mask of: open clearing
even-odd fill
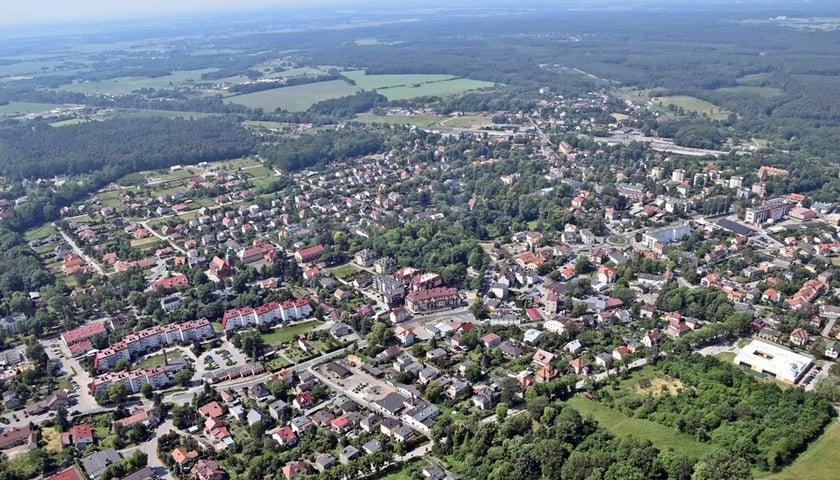
[[[618,411],[602,404],[595,400],[588,400],[582,395],[577,395],[566,402],[573,408],[579,411],[584,417],[590,415],[603,427],[616,436],[625,436],[630,435],[651,441],[656,448],[663,450],[670,448],[683,455],[698,459],[716,448],[712,445],[700,442],[690,435],[677,432],[673,429],[648,420],[631,418]]]
[[[32,103],[16,102],[10,102],[5,105],[0,105],[0,114],[13,114],[36,113],[49,111],[60,106],[55,104]]]
[[[681,380],[670,378],[656,377],[647,380],[647,386],[642,386],[641,382],[636,385],[636,393],[643,394],[651,394],[654,396],[662,395],[666,390],[671,395],[677,395],[679,389],[683,387]]]
[[[405,125],[410,125],[420,127],[430,127],[437,124],[446,117],[422,115],[385,115],[363,114],[358,114],[353,120],[370,124],[375,123]]]
[[[344,265],[342,265],[329,270],[337,277],[341,279],[345,279],[353,275],[359,271],[356,267],[349,263]]]
[[[837,478],[837,473],[840,469],[840,457],[835,452],[840,439],[840,423],[835,419],[827,428],[821,437],[812,443],[807,450],[803,453],[789,466],[779,473],[765,478],[769,480],[816,480],[832,478]]]
[[[767,98],[771,98],[783,95],[784,92],[780,89],[771,87],[754,86],[746,85],[740,85],[736,87],[726,87],[717,89],[714,91],[739,94],[756,95]]]
[[[88,82],[64,85],[59,88],[62,90],[83,93],[127,94],[142,88],[153,88],[157,89],[166,88],[172,88],[187,83],[200,82],[202,73],[208,73],[217,70],[209,67],[209,69],[182,71],[176,71],[169,75],[158,77],[123,77],[93,82]]]
[[[313,104],[325,100],[352,95],[359,91],[359,87],[351,85],[343,80],[330,81],[286,87],[282,87],[243,95],[232,96],[225,99],[225,103],[234,103],[243,105],[250,108],[262,108],[268,112],[272,112],[278,108],[294,111],[304,111]]]

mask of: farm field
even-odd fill
[[[456,79],[457,77],[445,74],[396,74],[368,75],[362,70],[348,71],[341,73],[352,80],[360,87],[366,90],[375,90],[383,88],[395,87],[407,85],[429,83]]]
[[[34,103],[14,102],[10,102],[5,105],[0,105],[0,114],[12,114],[35,113],[44,112],[58,107],[61,105],[52,104]]]
[[[295,338],[299,334],[307,332],[313,329],[318,322],[314,320],[287,327],[283,327],[275,329],[268,333],[263,334],[262,337],[267,344],[278,342],[288,342]]]
[[[715,449],[713,445],[700,442],[690,435],[677,432],[670,428],[648,420],[631,418],[595,400],[588,400],[582,395],[577,395],[567,401],[570,406],[578,411],[584,417],[590,415],[603,427],[613,434],[619,436],[625,436],[630,435],[651,441],[656,448],[663,450],[670,448],[679,453],[690,457],[699,458]]]
[[[234,103],[243,105],[250,108],[261,108],[267,111],[273,111],[280,108],[292,111],[303,111],[313,104],[325,100],[352,95],[359,91],[359,87],[351,85],[343,80],[326,81],[289,87],[283,87],[252,93],[227,97],[224,103]]]
[[[64,85],[59,88],[63,90],[82,93],[94,93],[128,94],[135,90],[143,88],[170,88],[187,83],[201,81],[201,74],[208,73],[217,70],[211,68],[198,70],[176,71],[169,75],[154,78],[148,77],[124,77],[92,82]]]

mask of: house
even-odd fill
[[[26,443],[31,433],[31,429],[27,426],[18,428],[14,427],[6,430],[0,434],[0,449],[4,450],[18,445],[22,445]]]
[[[590,369],[590,365],[588,361],[582,357],[578,357],[570,362],[570,366],[571,366],[575,374],[580,375],[584,375],[588,374]]]
[[[82,468],[91,480],[99,480],[110,465],[118,464],[123,460],[123,456],[113,448],[109,448],[105,450],[96,452],[81,458],[81,462]]]
[[[626,346],[622,345],[614,348],[612,352],[612,356],[615,360],[619,361],[626,357],[626,356],[630,354],[630,349]]]
[[[90,426],[85,424],[80,425],[74,425],[71,430],[71,436],[75,447],[80,450],[83,450],[94,443],[94,440],[92,430]]]
[[[397,326],[395,329],[395,336],[398,341],[405,346],[408,346],[413,344],[416,338],[413,328],[405,328],[401,326]]]
[[[219,467],[217,463],[212,460],[204,459],[199,459],[196,463],[192,470],[192,473],[195,480],[223,480],[226,475],[225,471]]]
[[[444,480],[446,475],[442,468],[435,464],[432,464],[425,467],[422,471],[423,477],[432,480]]]
[[[360,452],[355,446],[349,445],[342,449],[339,453],[339,461],[342,463],[348,463],[356,459],[360,456]]]
[[[305,464],[300,461],[287,462],[282,468],[283,477],[287,480],[292,480],[302,475],[306,474],[307,470]]]
[[[532,362],[538,364],[536,365],[545,366],[549,364],[554,360],[555,356],[554,354],[541,349],[538,349],[532,358]]]
[[[499,348],[503,355],[513,359],[518,359],[525,355],[524,354],[523,350],[516,346],[509,340],[499,343]]]
[[[290,413],[290,409],[288,403],[282,400],[276,400],[268,405],[269,413],[275,420],[280,421],[287,418]]]
[[[46,478],[46,480],[83,480],[83,476],[81,476],[76,468],[72,466]]]
[[[270,433],[271,438],[278,442],[281,446],[289,447],[294,446],[298,440],[297,436],[294,432],[290,426],[283,426],[276,429]]]
[[[827,343],[824,355],[829,358],[836,359],[840,356],[840,344],[835,341]]]
[[[368,433],[374,432],[379,429],[379,427],[383,420],[381,416],[373,413],[363,418],[360,422],[360,426],[362,430]]]
[[[484,344],[485,349],[489,349],[499,345],[502,341],[500,336],[492,332],[480,337],[480,341]]]
[[[614,358],[609,354],[602,352],[595,357],[595,363],[600,366],[608,369],[611,365]]]
[[[573,355],[579,353],[583,348],[582,343],[576,339],[564,345],[563,349]]]
[[[338,464],[336,458],[331,455],[326,453],[322,453],[316,457],[314,464],[315,469],[322,473]]]
[[[523,336],[523,341],[526,343],[535,344],[542,338],[543,334],[540,330],[530,328],[526,330]]]
[[[371,454],[381,450],[382,446],[380,441],[377,439],[373,439],[366,443],[362,446],[362,450],[367,454]]]
[[[653,348],[661,343],[661,337],[659,332],[653,331],[649,331],[642,337],[641,342],[645,347],[649,348]]]
[[[806,346],[810,340],[810,334],[802,328],[795,328],[790,335],[790,342],[795,345],[802,347]]]
[[[292,402],[295,408],[299,410],[304,410],[310,407],[314,404],[314,400],[310,392],[308,391],[296,396]]]
[[[198,457],[198,452],[193,450],[189,451],[182,447],[178,447],[173,450],[171,454],[172,458],[182,471],[191,463]]]
[[[214,401],[203,406],[198,409],[199,413],[206,418],[220,418],[224,413],[223,409],[218,402]]]
[[[552,365],[549,364],[544,366],[536,372],[535,376],[537,383],[546,383],[558,377],[560,374],[559,370]]]

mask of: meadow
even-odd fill
[[[12,114],[35,113],[44,112],[59,107],[60,105],[53,104],[37,103],[11,102],[5,105],[0,105],[0,114]]]
[[[300,334],[305,333],[313,329],[318,322],[314,320],[286,327],[277,328],[268,333],[262,334],[263,341],[268,344],[279,342],[285,343],[291,341]]]
[[[251,108],[261,108],[265,111],[272,112],[278,108],[293,111],[304,111],[313,104],[325,100],[352,95],[359,91],[359,87],[351,85],[343,80],[330,81],[278,88],[252,93],[227,97],[224,102],[239,104]]]
[[[835,421],[828,426],[820,438],[814,442],[789,466],[777,474],[765,477],[769,480],[818,480],[832,478],[837,478],[837,473],[840,469],[840,456],[835,455],[836,448],[840,440],[840,423]]]
[[[405,74],[367,75],[363,70],[343,71],[343,75],[352,80],[361,88],[367,90],[374,90],[391,100],[408,99],[423,96],[439,96],[455,94],[470,90],[493,87],[494,83],[460,78],[451,75],[437,74]]]
[[[198,70],[176,71],[169,75],[158,77],[123,77],[91,82],[92,81],[63,85],[59,89],[75,92],[86,93],[127,94],[142,88],[153,88],[157,89],[170,88],[189,83],[200,81],[202,73],[207,73],[217,70],[210,68]]]

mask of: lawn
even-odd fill
[[[59,89],[73,92],[86,93],[127,94],[135,90],[146,88],[164,89],[171,88],[187,83],[194,83],[201,80],[201,74],[217,70],[212,68],[198,70],[176,71],[169,75],[154,78],[148,77],[122,77],[92,82],[88,82],[63,85]]]
[[[131,247],[135,249],[147,249],[157,245],[163,243],[157,236],[151,236],[146,238],[133,240],[130,243]]]
[[[766,477],[769,480],[815,480],[833,478],[837,478],[837,473],[840,469],[840,456],[834,456],[835,451],[840,440],[840,423],[835,420],[828,427],[821,437],[811,444],[807,450],[799,456],[795,462],[779,473]]]
[[[164,357],[162,353],[161,354],[150,356],[138,363],[136,368],[149,368],[165,364],[164,363]],[[167,358],[171,360],[182,358],[182,355],[179,351],[175,350],[167,353]]]
[[[46,224],[39,227],[26,231],[24,235],[24,240],[29,241],[38,238],[42,238],[50,235],[51,234],[57,234],[56,229],[50,224]]]
[[[337,267],[331,268],[330,270],[334,275],[340,279],[345,279],[351,276],[359,270],[351,264],[348,263]]]
[[[57,453],[62,450],[61,437],[59,433],[53,428],[42,428],[41,431],[42,436],[45,443],[44,450],[51,453]]]
[[[690,435],[677,432],[673,429],[645,419],[634,419],[595,400],[588,400],[582,395],[576,395],[567,402],[572,407],[577,410],[584,416],[591,416],[603,427],[616,436],[625,436],[630,435],[651,441],[656,448],[663,450],[670,448],[676,452],[697,459],[714,450],[715,446],[700,442]]]
[[[351,85],[342,79],[332,81],[322,82],[286,87],[282,87],[248,94],[232,96],[225,99],[224,103],[233,103],[243,105],[250,108],[261,108],[268,112],[272,112],[278,108],[294,111],[304,111],[315,103],[325,100],[352,95],[359,91],[359,87]]]
[[[492,117],[477,117],[463,116],[461,117],[451,117],[441,122],[442,126],[457,128],[480,128],[492,124]]]
[[[0,114],[12,114],[35,113],[43,112],[51,110],[60,106],[56,104],[34,103],[14,102],[10,102],[5,105],[0,105]]]
[[[443,74],[398,74],[368,75],[362,70],[348,71],[341,74],[354,81],[360,87],[366,90],[375,90],[385,88],[449,80],[457,78],[451,75]]]
[[[314,320],[290,326],[274,329],[270,332],[262,335],[263,339],[266,343],[283,342],[283,343],[291,341],[300,334],[305,333],[313,329],[318,322]]]
[[[59,127],[75,125],[83,123],[86,123],[90,120],[79,118],[70,118],[72,119],[63,120],[55,122],[50,123],[50,126],[55,127]]]

